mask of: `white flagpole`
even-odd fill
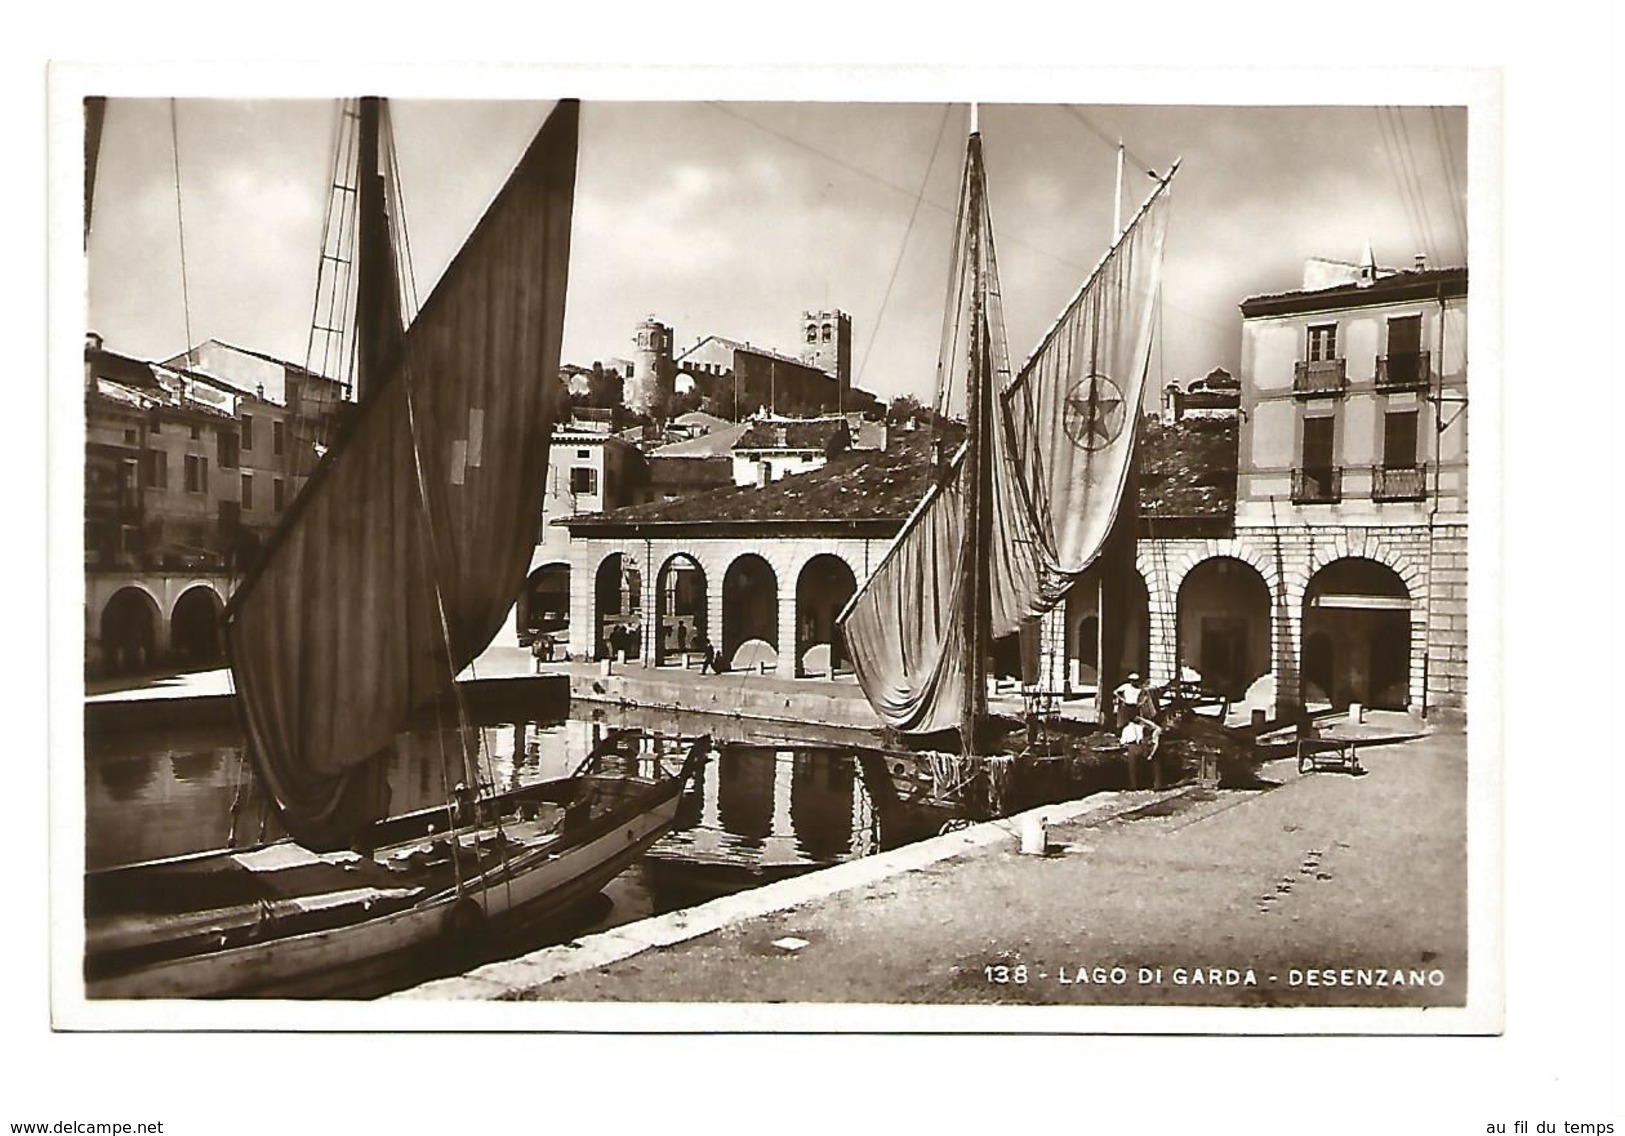
[[[1124,179],[1125,148],[1121,138],[1117,145],[1116,170],[1116,189],[1115,194],[1113,239],[1114,243],[1123,234],[1122,219],[1122,210]]]

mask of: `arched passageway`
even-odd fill
[[[135,587],[123,587],[114,594],[103,609],[99,623],[99,638],[104,668],[108,673],[119,674],[138,673],[156,666],[158,662],[158,626],[162,616],[157,604],[146,591]]]
[[[1328,704],[1337,709],[1356,701],[1373,708],[1404,709],[1408,706],[1411,657],[1411,596],[1399,574],[1377,561],[1361,558],[1343,558],[1327,564],[1312,577],[1305,593],[1302,623],[1301,696],[1305,705]]]
[[[1065,598],[1066,653],[1068,662],[1068,683],[1072,689],[1095,689],[1099,679],[1101,638],[1098,576],[1091,572],[1079,578]],[[1149,595],[1145,581],[1137,570],[1127,574],[1123,582],[1122,638],[1115,669],[1119,680],[1131,671],[1145,675],[1149,672],[1150,649]]]
[[[1221,556],[1202,561],[1185,574],[1177,596],[1177,627],[1178,665],[1195,669],[1202,677],[1202,687],[1234,701],[1243,697],[1252,682],[1271,672],[1270,623],[1270,597],[1268,585],[1255,567],[1238,558]]]
[[[690,652],[699,650],[700,641],[707,633],[707,581],[703,570],[693,557],[680,552],[667,559],[660,569],[656,582],[657,632],[655,643],[655,665],[685,662]]]
[[[543,634],[560,638],[569,627],[570,569],[567,563],[558,562],[539,566],[530,573],[516,603],[515,622],[520,645],[528,646]]]
[[[837,555],[823,553],[812,557],[802,569],[797,580],[796,605],[797,635],[796,643],[797,675],[826,675],[849,668],[841,635],[835,621],[856,590],[855,576],[849,565]]]
[[[642,619],[641,603],[642,595],[641,572],[626,562],[622,554],[616,553],[605,558],[598,568],[595,579],[594,658],[610,658],[624,654],[626,659],[637,659],[640,654]]]
[[[722,629],[722,657],[734,668],[753,668],[761,664],[774,667],[777,662],[778,622],[778,583],[776,574],[766,560],[755,554],[747,553],[736,558],[728,567],[723,580]]]
[[[176,601],[171,618],[171,648],[178,660],[187,664],[198,665],[216,662],[223,657],[222,631],[223,602],[212,588],[202,583],[187,589]]]

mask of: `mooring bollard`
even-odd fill
[[[1358,724],[1364,722],[1364,707],[1362,703],[1358,702],[1351,702],[1348,707],[1348,721],[1352,724]]]
[[[1033,855],[1044,855],[1047,851],[1047,833],[1045,817],[1040,813],[1030,813],[1022,818],[1020,850],[1022,854]]]

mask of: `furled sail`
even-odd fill
[[[440,695],[497,632],[524,578],[539,529],[562,336],[578,138],[578,103],[560,102],[425,304],[383,381],[364,404],[347,438],[328,456],[276,534],[256,574],[239,587],[227,616],[228,644],[251,753],[284,826],[298,841],[314,848],[341,847],[388,808],[385,766],[392,739],[411,711]]]
[[[1006,636],[1055,605],[1099,555],[1114,524],[1130,475],[1150,354],[1155,299],[1160,282],[1168,182],[1165,178],[1081,288],[1013,382],[998,382],[988,447],[992,521],[987,548],[973,550],[989,566],[988,605],[991,636]],[[964,449],[900,533],[878,568],[841,615],[842,628],[861,686],[885,724],[904,733],[931,733],[959,726],[968,684],[977,681],[966,662],[963,590],[966,586],[965,457]],[[982,257],[959,275],[977,277],[986,300],[979,310],[997,312],[998,286],[985,207],[978,217],[962,217],[962,234],[983,233],[981,241],[961,237],[958,255]],[[999,378],[995,358],[971,361],[971,382],[981,366]],[[980,162],[967,160],[967,178],[980,176]],[[997,319],[983,329],[998,342]]]

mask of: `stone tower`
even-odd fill
[[[851,316],[837,309],[807,310],[802,314],[803,361],[824,371],[837,380],[843,399],[851,384],[852,331]]]
[[[673,361],[673,330],[651,315],[639,324],[634,337],[635,349],[632,360],[632,373],[627,376],[624,386],[624,398],[629,409],[656,417],[664,417],[669,408],[674,391],[675,369]]]

